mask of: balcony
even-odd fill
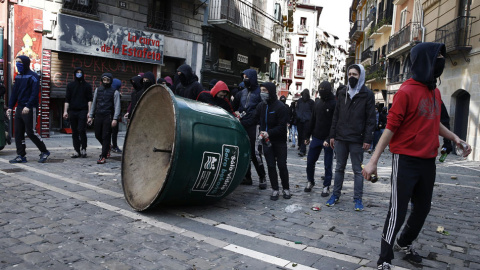
[[[163,12],[156,12],[151,8],[150,8],[148,13],[147,20],[147,27],[150,28],[157,30],[168,32],[172,32],[172,20],[167,19],[168,14],[167,14]]]
[[[469,51],[473,48],[470,44],[470,39],[472,24],[474,17],[461,16],[443,26],[438,28],[435,34],[435,42],[445,43],[447,53],[453,53],[461,51]]]
[[[300,34],[307,34],[308,36],[309,29],[310,28],[306,25],[299,24],[297,29],[297,33]]]
[[[395,84],[402,83],[408,79],[411,78],[412,75],[411,72],[409,72],[405,74],[396,74],[389,78],[389,84]]]
[[[369,70],[366,72],[366,76],[365,80],[368,82],[369,81],[380,81],[385,79],[386,75],[385,63],[378,62],[370,66]]]
[[[363,25],[364,20],[357,20],[354,24],[352,28],[350,30],[349,36],[351,40],[357,40],[363,33],[364,28]]]
[[[297,54],[302,55],[307,55],[307,48],[309,47],[305,46],[298,46],[297,49]]]
[[[422,35],[422,31],[420,23],[409,23],[399,31],[390,37],[388,44],[388,56],[391,57],[395,55],[400,52],[402,52],[406,49],[408,49],[416,42],[420,42]]]
[[[74,15],[85,16],[85,14],[94,15],[92,16],[87,16],[85,17],[90,17],[97,18],[98,14],[98,4],[97,0],[65,0],[62,7],[61,12],[64,13],[72,14]]]
[[[362,63],[370,59],[372,55],[372,50],[371,52],[372,46],[369,46],[368,48],[361,53],[361,61]]]
[[[255,42],[270,48],[282,48],[282,24],[272,16],[261,9],[249,3],[239,0],[211,0],[210,5],[208,23],[216,26],[230,32],[243,37],[247,39],[251,39]]]
[[[305,70],[303,69],[296,69],[295,73],[295,77],[304,78],[305,78]]]

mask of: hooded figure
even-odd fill
[[[436,58],[440,54],[445,57],[446,55],[446,49],[444,44],[440,43],[436,43],[424,42],[416,45],[411,51],[410,58],[412,63],[411,68],[412,77],[415,81],[420,82],[426,85],[430,91],[436,89],[436,82],[442,73],[445,65],[445,58]]]
[[[203,91],[198,95],[197,101],[203,102],[208,104],[217,106],[222,108],[228,112],[235,116],[232,106],[228,97],[229,93],[229,89],[227,85],[222,81],[218,81],[210,91]]]
[[[287,109],[283,103],[277,99],[276,86],[272,83],[268,82],[261,85],[262,90],[261,94],[263,101],[257,106],[256,111],[255,118],[260,124],[260,133],[264,138],[268,138],[271,144],[270,146],[267,144],[265,139],[262,140],[263,150],[267,164],[269,176],[273,192],[272,191],[271,200],[277,200],[279,196],[279,192],[278,177],[276,169],[278,165],[283,191],[283,197],[286,199],[290,199],[291,195],[289,189],[289,179],[287,165],[287,131],[288,113]],[[265,93],[265,88],[269,92]]]
[[[130,118],[131,114],[131,113],[136,105],[137,99],[139,97],[137,93],[141,91],[143,89],[143,85],[142,76],[138,75],[139,76],[135,76],[130,79],[130,83],[131,83],[134,89],[134,90],[131,94],[131,101],[127,109],[127,112],[124,117],[126,118]]]
[[[199,94],[203,91],[203,87],[201,85],[197,80],[198,79],[189,65],[183,63],[177,70],[179,78],[180,84],[178,84],[175,90],[175,94],[182,97],[191,99],[195,101]]]
[[[70,126],[72,130],[72,139],[75,152],[71,157],[76,158],[81,157],[86,158],[87,139],[86,132],[87,115],[92,103],[93,97],[92,86],[84,80],[84,71],[78,66],[74,71],[75,80],[67,85],[63,119],[70,119]]]
[[[167,76],[163,79],[166,81],[167,85],[169,88],[172,87],[173,83],[172,78],[169,76]]]
[[[143,81],[143,91],[144,91],[156,83],[155,76],[152,72],[148,71],[147,73],[146,71],[142,77]],[[143,95],[143,92],[142,93]]]
[[[302,157],[306,154],[306,146],[304,143],[306,138],[305,134],[308,128],[312,113],[313,112],[314,102],[310,97],[310,93],[308,89],[304,89],[301,94],[301,98],[297,102],[296,107],[296,111],[297,123],[296,121],[298,132],[298,139],[299,151],[298,155]]]
[[[291,114],[290,116],[291,109],[290,111],[290,107],[287,103],[286,105],[286,98],[283,94],[279,99],[285,106],[287,109],[288,117],[287,124],[290,124]]]
[[[26,156],[25,132],[28,136],[41,152],[38,162],[43,163],[45,162],[50,154],[44,143],[34,129],[34,119],[36,119],[39,100],[38,95],[39,97],[40,82],[38,74],[30,70],[30,59],[26,56],[22,55],[15,58],[15,63],[19,74],[15,78],[15,83],[10,97],[9,104],[6,114],[10,117],[13,108],[17,104],[14,122],[15,130],[15,141],[17,153],[17,157],[11,160],[10,163],[22,163],[27,162]]]

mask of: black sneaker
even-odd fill
[[[270,197],[271,200],[276,201],[278,200],[279,196],[279,192],[278,190],[274,190],[273,189],[272,194]]]
[[[9,161],[9,163],[26,163],[27,161],[26,157],[23,157],[19,155],[17,157]]]
[[[259,189],[264,190],[267,188],[266,178],[265,177],[261,177],[263,178],[260,178],[259,185]]]
[[[402,252],[406,254],[403,259],[408,261],[411,263],[416,264],[420,264],[422,261],[422,257],[414,250],[413,245],[401,246],[398,243],[398,238],[394,246],[395,250]]]
[[[252,185],[253,183],[251,178],[245,177],[241,183],[239,184],[244,185]]]
[[[308,180],[306,187],[304,188],[304,192],[311,192],[311,191],[315,184],[309,181]]]
[[[290,191],[288,189],[284,189],[283,192],[283,198],[286,199],[290,199],[291,197]]]
[[[305,153],[301,152],[300,153],[299,151],[298,156],[303,157],[305,156]]]
[[[377,270],[390,270],[391,268],[391,264],[384,262],[381,264],[377,265]]]
[[[39,155],[40,157],[38,161],[40,163],[45,163],[50,154],[51,153],[47,150],[46,152],[43,152]]]
[[[111,150],[116,153],[122,153],[122,149],[121,151],[118,146],[115,146],[114,148],[113,146]]]
[[[72,153],[71,158],[78,158],[82,155],[81,154],[77,152],[73,154]]]
[[[322,197],[328,197],[330,193],[329,192],[329,186],[324,186],[321,194]]]

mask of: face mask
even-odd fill
[[[23,73],[24,69],[23,63],[17,62],[16,61],[16,65],[18,73]]]
[[[266,103],[268,101],[269,97],[269,93],[262,93],[264,92],[260,93],[261,100]]]
[[[249,79],[244,79],[243,81],[246,88],[250,88],[251,84]]]
[[[143,88],[146,89],[150,87],[150,86],[154,84],[150,81],[143,81]]]
[[[105,89],[106,88],[110,88],[111,84],[111,82],[105,83],[104,83],[102,78],[102,83]]]
[[[181,84],[184,86],[188,85],[188,83],[187,79],[184,74],[182,74],[179,76]]]
[[[357,86],[358,80],[358,79],[352,76],[352,77],[349,78],[349,84],[351,88],[355,88],[356,84]]]
[[[83,74],[81,73],[77,73],[75,74],[77,79],[78,77],[79,79],[82,78]]]
[[[437,58],[436,61],[434,69],[434,77],[436,78],[440,77],[440,76],[443,72],[445,64],[445,59],[443,58]]]
[[[326,90],[321,90],[319,91],[321,99],[325,99],[328,95],[328,92],[330,91]]]

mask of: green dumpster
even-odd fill
[[[231,193],[240,183],[245,176],[250,160],[250,147],[248,135],[238,120],[221,108],[190,100],[177,97],[169,90],[158,84],[149,88],[140,98],[131,118],[124,141],[124,150],[122,160],[122,185],[125,197],[129,205],[137,211],[142,211],[153,207],[159,204],[189,204],[194,205],[215,202]]]
[[[6,143],[6,132],[8,132],[5,128],[5,123],[4,110],[3,112],[4,106],[4,102],[3,98],[0,97],[0,110],[1,108],[0,115],[0,150],[1,150],[5,147]]]

